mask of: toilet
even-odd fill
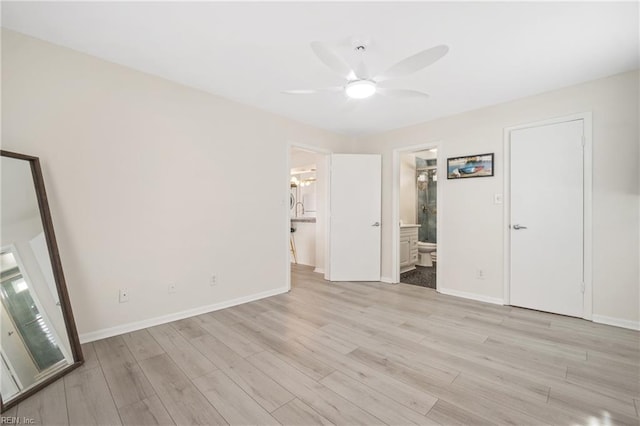
[[[418,261],[417,265],[427,267],[432,267],[435,260],[436,250],[437,244],[435,243],[418,241],[419,263]]]

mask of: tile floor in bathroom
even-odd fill
[[[401,274],[400,278],[400,282],[434,289],[436,288],[436,263],[431,267],[425,267],[417,265],[415,270],[409,271]]]

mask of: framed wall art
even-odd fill
[[[479,177],[487,177],[494,176],[494,153],[487,153],[485,154],[481,154],[450,158],[447,159],[447,179],[459,179]]]

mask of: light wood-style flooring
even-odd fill
[[[294,267],[291,293],[83,345],[86,365],[2,415],[34,418],[37,424],[108,425],[204,425],[223,424],[246,425],[378,425],[432,424],[451,425],[511,424],[516,425],[640,425],[640,333],[530,310],[486,304],[439,294],[432,290],[404,284],[360,283],[329,283],[306,267]]]

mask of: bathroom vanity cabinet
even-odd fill
[[[421,225],[400,225],[400,273],[402,273],[415,269],[415,266],[418,261],[418,230]]]

